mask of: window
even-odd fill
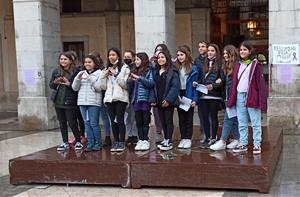
[[[81,63],[83,60],[85,55],[84,50],[84,42],[79,41],[77,42],[63,42],[63,49],[64,51],[68,51],[70,50],[75,51],[78,57],[78,59]]]
[[[81,12],[81,0],[62,0],[61,4],[62,6],[62,12],[65,13]]]

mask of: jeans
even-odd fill
[[[116,102],[109,103],[105,103],[107,107],[108,113],[110,117],[111,124],[115,142],[125,142],[125,138],[126,130],[124,122],[124,115],[126,108],[127,104],[126,102],[118,101],[114,101]]]
[[[126,129],[128,136],[138,136],[138,132],[136,124],[135,113],[134,108],[133,110],[133,105],[129,104],[126,110],[127,114],[127,117],[125,121],[126,121],[125,123]]]
[[[105,105],[102,105],[100,108],[100,114],[102,121],[104,125],[105,131],[106,136],[110,136],[110,122],[107,110]]]
[[[80,110],[85,124],[85,128],[87,135],[88,142],[92,143],[93,145],[94,141],[97,141],[101,143],[101,130],[99,124],[100,107],[98,106],[80,106]]]
[[[251,122],[253,130],[253,141],[254,145],[261,145],[262,136],[261,119],[261,109],[249,108],[245,106],[246,100],[246,93],[239,93],[238,91],[237,98],[237,106],[236,104],[237,110],[238,124],[240,136],[240,142],[243,146],[248,144],[248,123],[249,117],[250,117]]]
[[[224,122],[222,130],[221,139],[221,140],[226,141],[227,141],[228,137],[230,133],[231,131],[233,135],[233,137],[235,140],[239,140],[240,137],[238,127],[238,122],[237,117],[235,117],[229,118],[226,109],[225,111],[224,118]]]

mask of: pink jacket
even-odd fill
[[[260,109],[265,112],[267,109],[267,89],[263,75],[263,67],[261,63],[258,60],[254,59],[251,66],[250,70],[249,85],[246,98],[246,104],[245,102],[246,107],[255,108]],[[232,86],[230,94],[228,101],[228,107],[232,107],[236,105],[237,97],[238,75],[239,70],[240,66],[240,63],[238,63],[234,66],[233,75],[233,79]]]

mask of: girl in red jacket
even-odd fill
[[[248,119],[250,118],[253,130],[253,154],[260,154],[261,152],[262,131],[261,124],[261,112],[266,111],[267,107],[267,94],[264,77],[263,76],[263,68],[262,64],[255,59],[253,60],[250,59],[253,49],[251,44],[248,40],[241,43],[239,52],[241,60],[234,68],[233,79],[230,97],[228,101],[228,106],[232,107],[236,104],[239,128],[240,138],[240,142],[238,146],[232,152],[246,152],[248,149]]]

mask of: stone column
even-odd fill
[[[134,0],[134,13],[135,29],[136,51],[139,52],[146,52],[150,56],[152,56],[154,51],[155,46],[160,43],[165,43],[168,47],[174,56],[175,52],[175,0]]]
[[[13,0],[16,41],[16,47],[18,74],[18,85],[19,89],[18,108],[18,115],[21,128],[27,130],[43,130],[52,129],[58,126],[57,125],[53,105],[49,98],[50,92],[48,85],[52,70],[57,66],[58,55],[61,50],[60,17],[59,0]]]
[[[210,42],[210,15],[211,13],[209,8],[192,8],[191,11],[191,15],[192,37],[193,57],[197,57],[199,55],[198,50],[198,45],[199,41],[205,41]]]
[[[288,128],[300,128],[300,80],[299,82],[300,72],[299,65],[282,65],[283,67],[279,65],[272,65],[270,68],[270,93],[268,101],[268,121],[270,125],[277,125],[287,129]],[[299,15],[300,4],[299,0],[291,0],[287,1],[275,0],[269,0],[269,49],[270,65],[272,62],[272,44],[300,44],[300,13]],[[285,72],[287,77],[289,80],[285,82],[282,80],[288,80],[283,78],[281,72]],[[292,77],[289,77],[289,72]]]
[[[121,48],[121,42],[120,37],[121,33],[120,26],[120,15],[119,11],[112,11],[110,12],[105,12],[106,33],[106,37],[107,49],[114,47]]]

